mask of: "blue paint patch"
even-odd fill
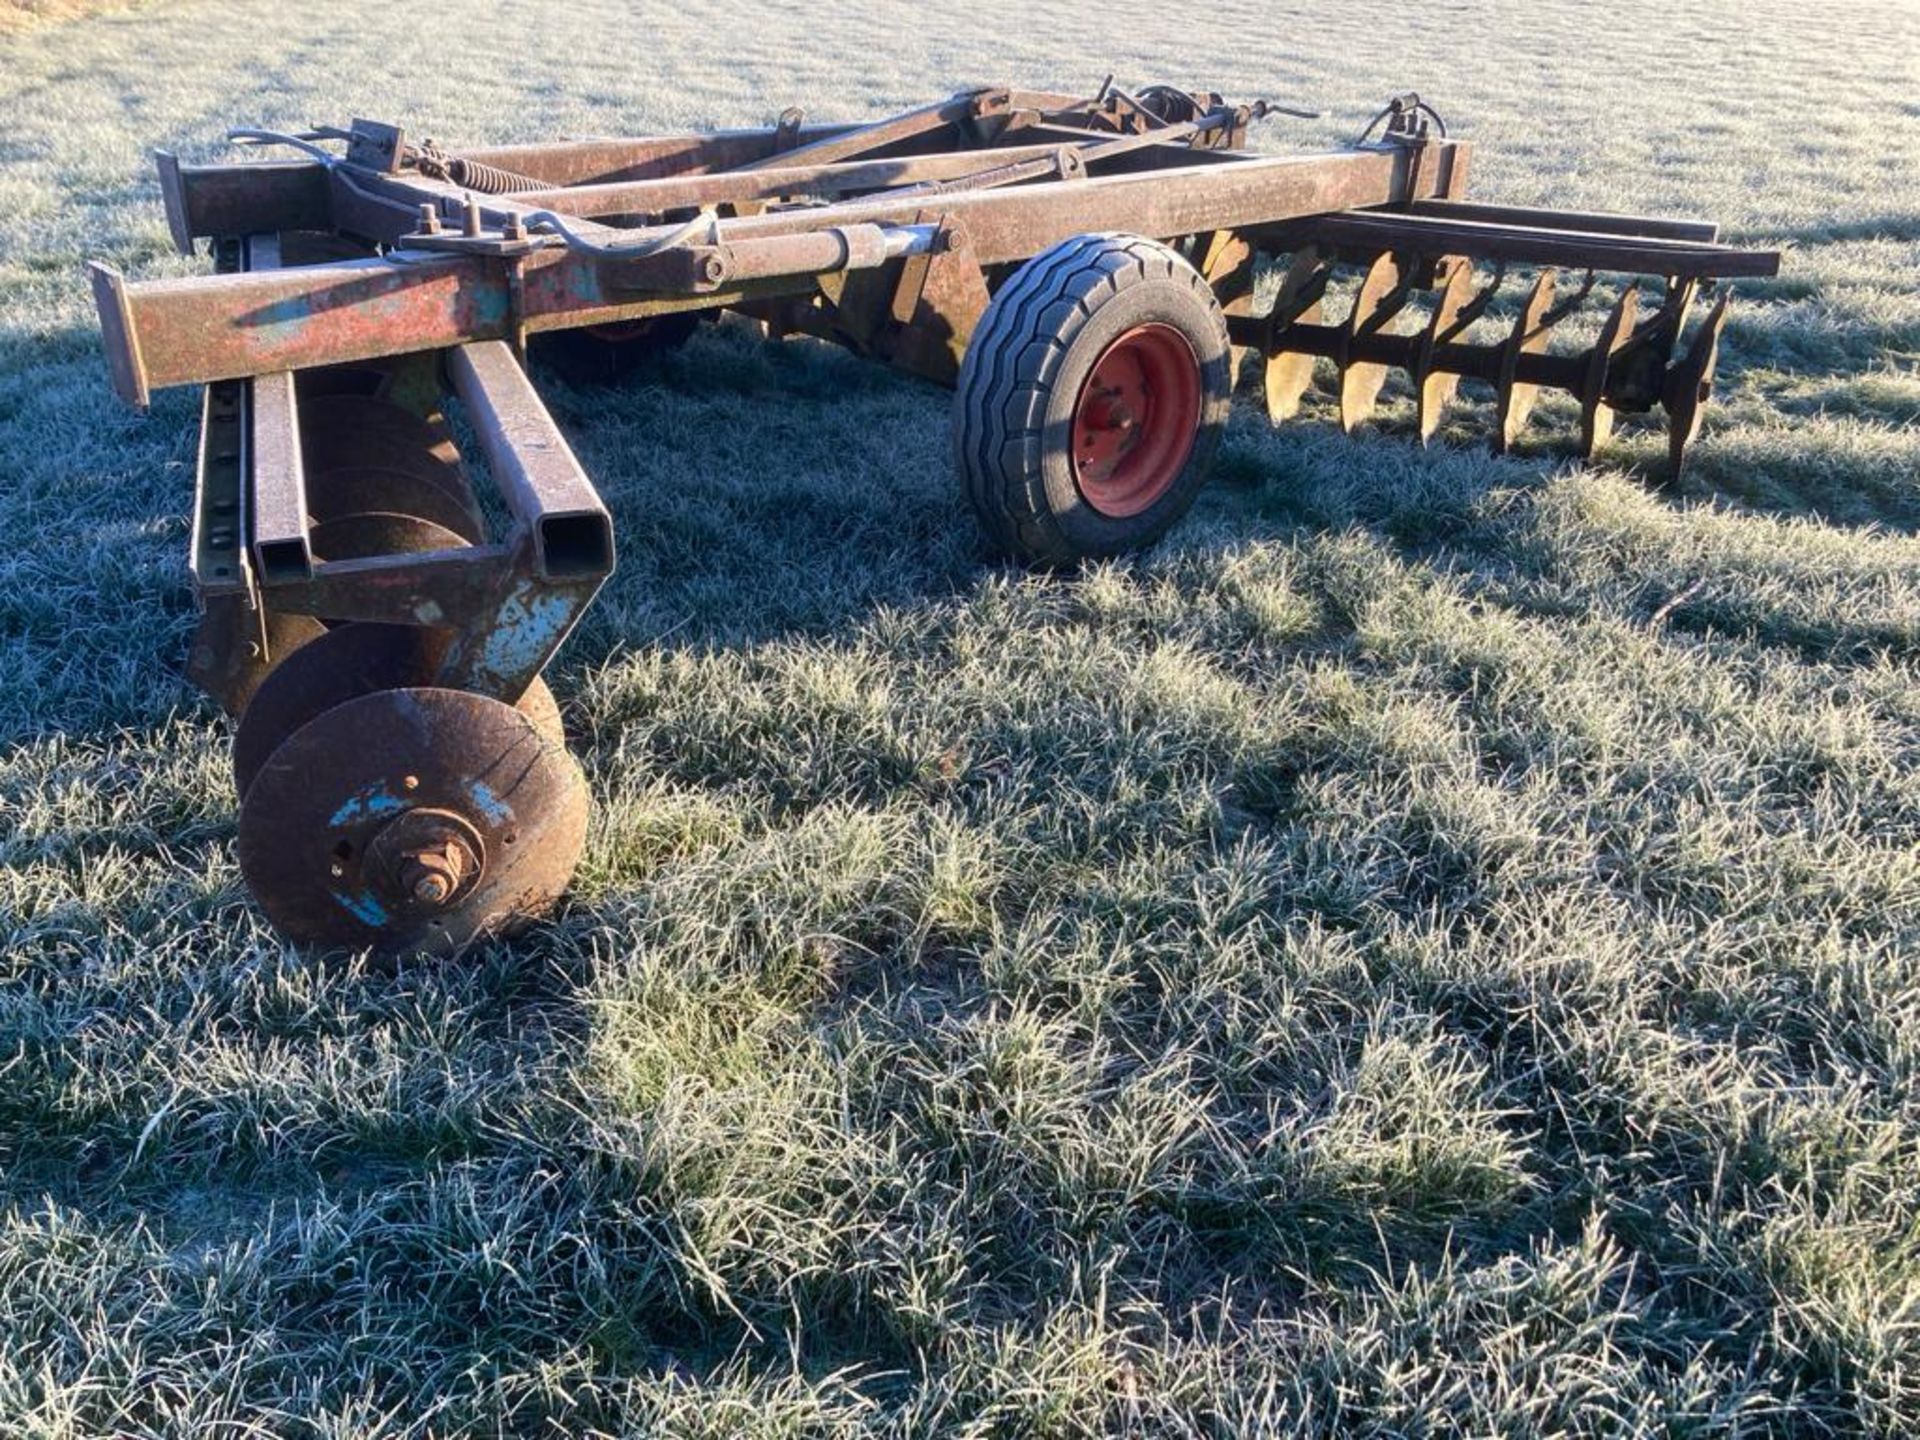
[[[564,636],[578,614],[574,600],[561,594],[533,595],[531,583],[524,582],[501,604],[493,627],[484,642],[480,662],[481,671],[498,682],[530,673]]]
[[[511,823],[513,816],[511,808],[503,802],[485,782],[475,781],[469,786],[469,793],[476,806],[495,824]]]
[[[488,329],[501,329],[506,326],[510,313],[510,296],[504,286],[490,286],[478,289],[473,298],[476,322],[482,327]]]
[[[405,802],[388,791],[383,784],[377,783],[362,790],[343,803],[330,818],[330,827],[337,828],[380,815],[394,813],[406,808]]]
[[[339,892],[333,892],[333,898],[357,918],[370,927],[381,928],[387,924],[388,915],[371,891],[364,890],[357,896],[348,896]]]

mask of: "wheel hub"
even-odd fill
[[[1072,459],[1076,484],[1089,507],[1111,518],[1125,518],[1145,512],[1171,488],[1188,461],[1201,415],[1201,377],[1198,359],[1184,335],[1170,325],[1154,323],[1135,327],[1116,338],[1095,362],[1076,401],[1072,419]]]

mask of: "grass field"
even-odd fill
[[[1907,1435],[1920,1427],[1920,5],[1826,3],[1127,6],[747,3],[709,20],[673,4],[183,0],[27,28],[0,43],[0,1435],[558,1433],[706,1435]],[[810,345],[762,346],[721,328],[617,391],[546,390],[621,527],[621,571],[551,676],[598,804],[577,892],[552,925],[468,961],[383,973],[282,951],[239,885],[224,722],[178,676],[192,611],[182,562],[197,398],[169,392],[140,420],[108,397],[81,259],[175,274],[147,150],[218,154],[223,127],[385,116],[451,140],[760,123],[787,103],[857,118],[989,79],[1084,90],[1109,70],[1324,107],[1325,121],[1270,123],[1264,147],[1344,139],[1394,89],[1417,86],[1478,142],[1476,193],[1515,202],[1704,214],[1788,253],[1781,278],[1742,287],[1707,434],[1678,494],[1643,477],[1662,442],[1640,428],[1602,465],[1567,460],[1563,401],[1515,459],[1486,454],[1484,396],[1433,455],[1409,445],[1404,387],[1381,434],[1340,439],[1325,401],[1281,431],[1238,406],[1217,483],[1173,540],[1138,562],[1040,578],[989,563],[949,470],[946,395]]]

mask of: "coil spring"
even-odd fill
[[[542,182],[493,165],[454,155],[445,161],[448,178],[464,188],[491,195],[503,195],[518,191],[543,189]]]

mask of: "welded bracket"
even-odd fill
[[[973,333],[990,300],[984,274],[964,228],[923,211],[920,222],[939,222],[938,236],[930,251],[904,259],[889,311],[893,325],[888,358],[894,366],[943,384],[954,384]]]
[[[513,704],[517,701],[573,628],[616,564],[611,519],[597,492],[507,344],[487,340],[449,350],[446,366],[514,523],[509,565],[458,631],[441,665],[442,684],[479,691]]]

